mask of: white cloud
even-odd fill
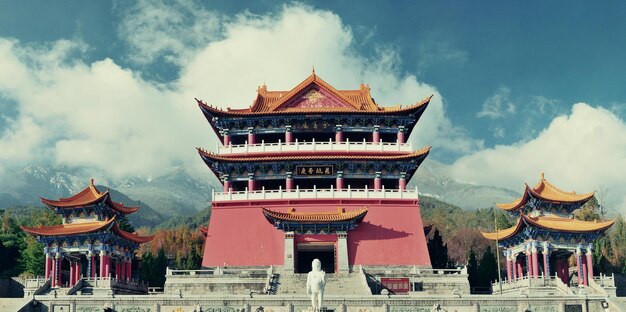
[[[180,65],[180,79],[163,86],[141,78],[140,72],[121,67],[109,58],[89,63],[78,57],[85,48],[81,42],[62,41],[37,49],[26,47],[15,41],[0,40],[0,67],[7,70],[0,71],[0,94],[18,104],[17,113],[0,134],[0,148],[11,151],[0,156],[0,170],[28,163],[55,164],[101,168],[115,176],[142,174],[156,175],[166,168],[177,165],[192,166],[204,175],[208,173],[193,148],[197,146],[213,148],[214,140],[211,129],[193,101],[194,96],[219,106],[245,107],[251,104],[257,85],[267,82],[270,89],[290,89],[309,75],[312,66],[330,83],[341,89],[357,88],[362,81],[370,84],[377,102],[390,105],[411,104],[430,95],[436,95],[414,133],[419,143],[437,145],[437,150],[461,153],[481,148],[482,142],[471,140],[461,128],[454,127],[445,114],[443,98],[434,87],[417,81],[415,76],[398,73],[399,61],[392,49],[380,47],[376,55],[369,57],[357,54],[353,48],[355,37],[336,14],[299,5],[286,6],[277,14],[258,16],[244,14],[218,26],[224,30],[221,38],[206,44],[200,44],[209,38],[200,36],[205,30],[209,33],[216,27],[199,17],[213,15],[183,1],[182,7],[194,9],[192,32],[188,37],[179,33],[187,24],[177,22],[181,16],[179,4],[172,9],[158,4],[148,4],[141,2],[135,10],[124,16],[122,27],[135,52],[142,54],[140,62],[149,62],[162,55],[174,58],[172,62]],[[190,40],[200,47],[183,55],[181,51]],[[153,16],[153,21],[141,20]]]
[[[510,115],[514,114],[516,110],[516,106],[510,99],[510,89],[504,86],[500,86],[491,96],[484,101],[482,106],[482,110],[475,115],[480,118],[485,117],[492,119],[496,119],[504,117]]]
[[[205,10],[193,0],[166,1],[162,0],[154,1],[141,0],[126,6],[127,2],[117,2],[118,9],[122,14],[122,21],[118,27],[118,33],[130,46],[129,58],[139,64],[147,64],[158,61],[161,56],[165,61],[176,64],[182,64],[190,57],[199,45],[204,45],[219,35],[220,19],[216,13]]]
[[[546,178],[566,190],[575,190],[579,193],[607,189],[604,195],[610,208],[626,213],[626,197],[622,194],[626,186],[625,172],[626,164],[626,122],[606,109],[581,103],[574,105],[570,114],[556,117],[547,128],[538,134],[536,138],[511,145],[501,145],[462,157],[451,166],[451,172],[456,179],[481,184],[500,186],[522,191],[524,181],[533,186],[538,179],[540,172],[546,172]]]

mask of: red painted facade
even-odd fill
[[[264,217],[260,207],[285,211],[296,206],[299,212],[320,212],[336,210],[338,206],[351,210],[367,206],[369,211],[362,222],[348,234],[348,257],[350,265],[406,265],[431,266],[418,203],[414,200],[380,200],[376,199],[362,200],[332,199],[326,200],[316,199],[314,200],[291,200],[275,201],[271,200],[251,202],[247,201],[214,202],[204,250],[203,266],[241,266],[284,265],[284,232],[273,227]],[[336,234],[295,235],[295,244],[311,241],[336,241]]]

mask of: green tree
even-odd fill
[[[165,282],[165,277],[167,266],[167,259],[164,248],[160,248],[158,251],[157,256],[155,261],[155,265],[153,273],[155,277],[155,286],[159,287],[163,287]]]
[[[135,229],[131,224],[128,219],[126,215],[121,215],[123,216],[118,217],[116,222],[121,230],[132,233],[135,232]]]
[[[44,268],[45,259],[45,255],[43,251],[43,245],[37,242],[36,239],[31,236],[25,236],[25,242],[26,248],[21,251],[20,262],[25,271],[35,276],[44,276],[45,272],[45,266]]]
[[[148,251],[141,256],[139,275],[141,280],[148,283],[151,287],[156,285],[156,281],[154,277],[155,265],[155,259],[153,255]]]
[[[475,253],[474,248],[471,248],[468,257],[467,270],[469,283],[471,288],[479,286],[478,285],[478,279],[479,275],[478,268],[478,261]]]
[[[449,268],[449,261],[447,244],[444,244],[442,236],[440,234],[438,229],[435,229],[433,236],[427,243],[427,245],[431,261],[431,264],[434,269],[444,269]]]
[[[195,270],[200,269],[201,265],[202,258],[200,254],[195,246],[192,246],[189,255],[187,259],[186,269],[191,270]]]
[[[491,246],[488,246],[483,255],[480,261],[478,269],[478,275],[479,277],[477,281],[480,287],[489,287],[493,281],[497,280],[498,276],[497,267],[496,257],[492,251]]]

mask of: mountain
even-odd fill
[[[519,197],[521,194],[505,188],[490,186],[470,184],[457,181],[449,175],[446,165],[434,160],[428,159],[417,171],[410,183],[409,188],[417,186],[420,193],[460,207],[466,209],[472,209],[493,207],[495,203],[503,203],[510,202]]]
[[[211,190],[208,182],[202,182],[185,173],[182,169],[176,168],[166,174],[154,178],[150,177],[126,177],[118,180],[114,180],[102,177],[106,176],[104,172],[88,168],[78,167],[47,167],[29,166],[15,172],[14,177],[4,176],[0,183],[0,209],[16,206],[42,206],[39,197],[49,198],[53,199],[70,196],[84,189],[88,184],[93,177],[100,190],[109,189],[114,200],[132,206],[141,206],[140,211],[130,216],[131,221],[135,227],[146,226],[154,227],[170,217],[182,215],[192,215],[209,206]]]

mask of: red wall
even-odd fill
[[[284,257],[284,234],[268,222],[261,211],[261,207],[282,211],[294,207],[298,212],[315,211],[336,211],[339,206],[349,210],[360,209],[367,206],[369,210],[366,216],[356,229],[348,232],[348,253],[350,265],[408,265],[431,266],[418,204],[416,200],[383,200],[313,199],[311,200],[283,200],[214,202],[204,251],[203,266],[248,266],[283,265]],[[295,242],[325,240],[318,235],[308,238],[297,235]],[[332,241],[337,239],[333,234]]]

